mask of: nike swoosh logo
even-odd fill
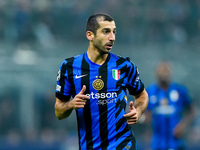
[[[76,74],[75,79],[81,78],[85,76],[87,76],[87,74],[79,76],[77,76]]]

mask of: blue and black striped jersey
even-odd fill
[[[184,109],[190,106],[192,102],[188,92],[185,86],[172,82],[167,90],[162,89],[156,84],[155,83],[148,86],[147,90],[149,97],[149,103],[147,109],[148,110],[152,111],[152,125],[153,129],[152,144],[151,143],[152,149],[161,149],[159,150],[172,149],[176,150],[179,149],[184,145],[182,139],[178,138],[174,136],[174,130],[178,123],[179,124],[183,116],[183,113]]]
[[[127,102],[127,89],[131,95],[137,95],[141,93],[144,89],[144,85],[139,77],[139,73],[134,63],[127,58],[121,57],[109,52],[107,59],[103,65],[94,64],[88,57],[86,53],[80,55],[66,59],[63,62],[59,69],[57,78],[56,97],[60,99],[68,99],[70,95],[73,97],[80,92],[83,85],[86,85],[86,89],[85,94],[89,96],[91,100],[87,100],[85,107],[76,111],[77,117],[78,128],[79,142],[79,146],[81,150],[104,149],[135,149],[135,139],[133,134],[129,128],[125,118],[122,116],[125,114],[125,110]]]

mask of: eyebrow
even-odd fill
[[[111,30],[111,28],[110,28],[104,27],[106,28],[102,28],[102,30]],[[116,26],[115,28],[112,30],[116,30]]]

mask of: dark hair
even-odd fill
[[[102,17],[103,21],[110,21],[110,22],[114,20],[112,17],[106,14],[100,13],[92,15],[88,18],[86,26],[86,32],[89,31],[93,32],[95,35],[97,30],[100,26],[97,19],[101,17]]]

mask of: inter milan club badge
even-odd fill
[[[113,69],[112,72],[112,77],[116,80],[118,80],[120,77],[120,70]]]
[[[100,78],[102,77],[100,75],[99,78],[97,76],[96,78],[98,78],[98,79],[94,80],[92,84],[93,88],[96,90],[100,90],[104,87],[104,83],[103,80],[99,79]]]

